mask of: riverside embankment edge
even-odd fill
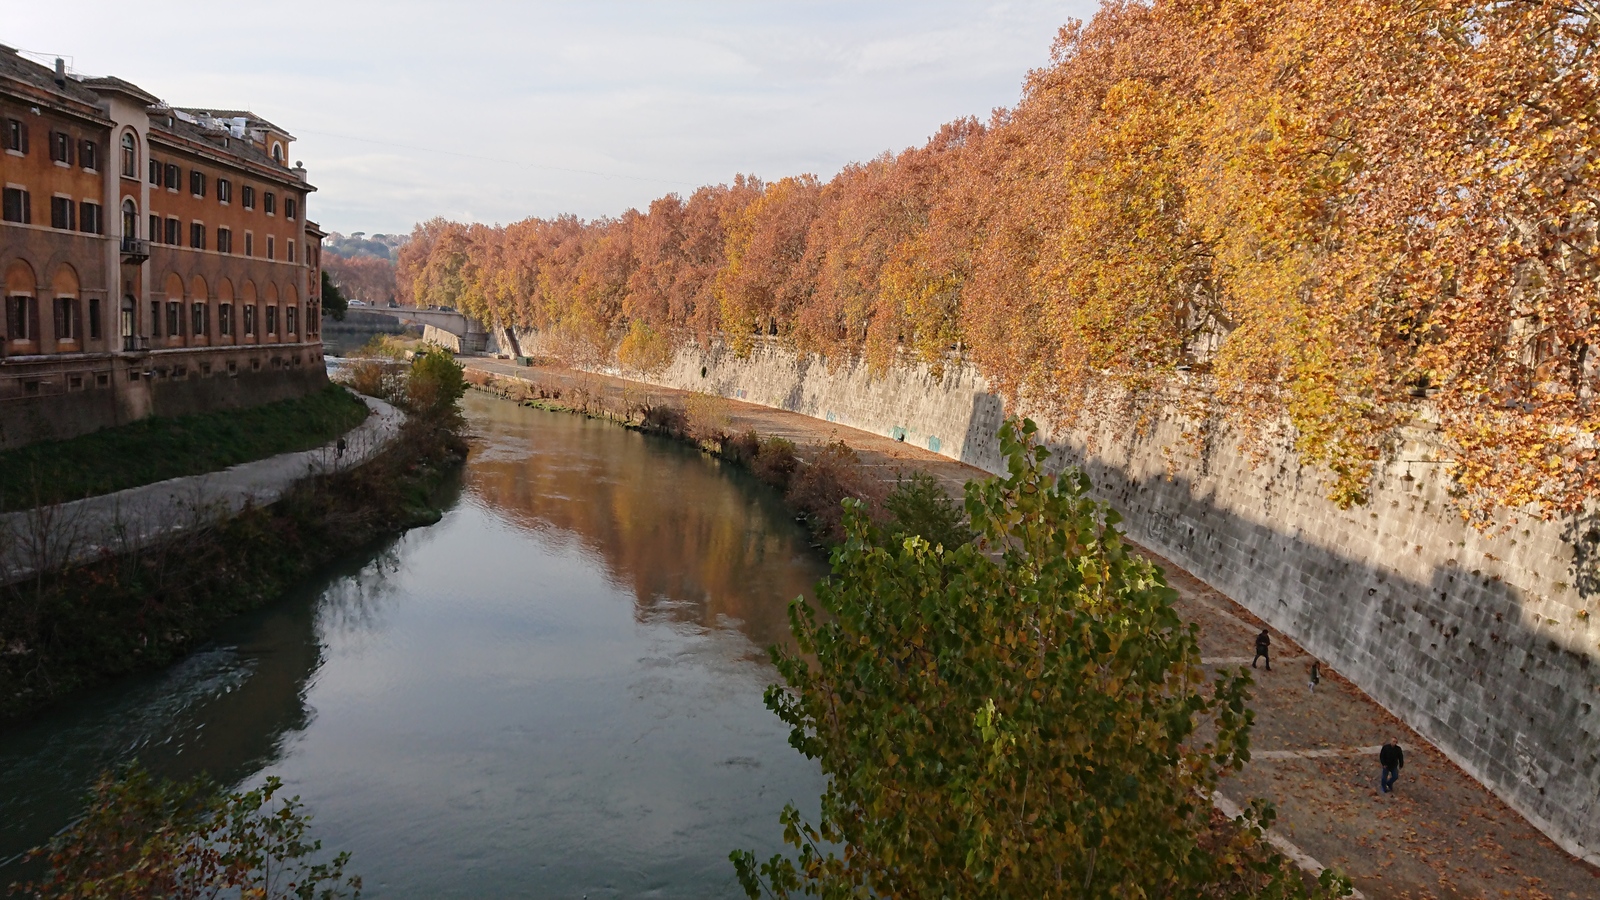
[[[1593,515],[1552,522],[1531,517],[1482,533],[1464,521],[1449,501],[1449,485],[1424,435],[1412,438],[1379,467],[1368,504],[1344,510],[1326,499],[1321,475],[1301,465],[1288,445],[1253,460],[1223,431],[1197,455],[1164,452],[1182,444],[1182,420],[1173,413],[1155,416],[1140,434],[1072,432],[1047,435],[1057,466],[1079,466],[1092,477],[1096,494],[1119,508],[1131,537],[1174,562],[1332,665],[1567,851],[1600,866],[1600,627],[1589,613],[1600,597],[1600,520]],[[596,368],[596,372],[672,389],[703,392],[804,415],[898,440],[996,474],[1002,462],[995,433],[1009,411],[971,366],[950,365],[938,376],[922,365],[901,366],[875,377],[861,361],[825,362],[765,341],[743,358],[724,346],[682,348],[668,368],[651,377]],[[521,351],[538,353],[542,343],[537,334],[518,332]]]

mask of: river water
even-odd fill
[[[777,678],[762,649],[787,637],[785,605],[825,574],[825,564],[770,491],[688,448],[581,417],[536,411],[473,393],[463,400],[475,437],[459,494],[442,520],[342,565],[300,594],[232,623],[215,643],[167,671],[93,692],[0,736],[0,861],[38,843],[67,822],[98,769],[132,756],[173,777],[202,772],[247,788],[277,774],[314,814],[313,832],[332,850],[350,850],[369,897],[740,897],[726,854],[743,847],[764,856],[781,848],[778,813],[792,799],[813,819],[823,781],[816,765],[787,746],[787,731],[762,704],[762,689]],[[0,886],[21,873],[15,862],[0,867]]]

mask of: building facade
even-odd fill
[[[268,402],[304,394],[326,382],[320,339],[320,230],[305,218],[311,187],[301,164],[288,162],[293,135],[248,111],[175,108],[118,77],[79,77],[57,60],[54,69],[0,45],[0,181],[5,186],[0,249],[4,308],[0,323],[0,448],[68,437],[153,414],[172,415]]]

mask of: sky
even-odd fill
[[[570,213],[589,219],[647,206],[653,198],[748,173],[769,179],[809,172],[827,179],[849,162],[923,143],[946,121],[1015,105],[1028,70],[1047,64],[1055,33],[1071,18],[1092,16],[1098,0],[986,2],[675,2],[344,2],[250,4],[150,2],[130,16],[126,2],[74,1],[69,15],[53,4],[11,3],[0,23],[0,42],[25,51],[63,56],[77,73],[121,76],[178,107],[248,108],[297,136],[289,156],[303,161],[315,186],[308,215],[330,231],[393,234],[433,216],[493,223]]]

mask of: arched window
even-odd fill
[[[121,140],[122,166],[122,176],[133,178],[138,177],[137,158],[137,148],[135,138],[131,132],[125,132]]]
[[[279,165],[283,165],[284,161],[284,151],[281,143],[274,142],[272,146],[272,156],[274,161]]]
[[[123,203],[122,214],[122,237],[126,239],[137,239],[138,221],[138,210],[132,198],[126,198]]]

